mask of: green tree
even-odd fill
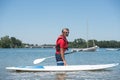
[[[24,47],[22,41],[21,41],[18,39],[17,39],[14,37],[9,38],[9,36],[3,36],[5,37],[1,37],[0,42],[0,47],[3,48],[20,48]]]
[[[12,48],[18,48],[22,47],[22,42],[20,40],[15,38],[16,37],[11,37],[11,44]]]
[[[73,48],[81,48],[86,47],[86,41],[84,39],[80,38],[77,38],[79,39],[75,39],[73,42],[69,42],[69,46]]]
[[[9,36],[4,36],[6,37],[2,37],[0,42],[2,43],[0,43],[2,48],[10,48],[11,46],[11,42],[9,38]]]
[[[0,48],[2,48],[1,44],[2,46],[1,41],[0,39],[0,41]]]

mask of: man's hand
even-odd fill
[[[66,61],[63,61],[65,67],[67,65]]]

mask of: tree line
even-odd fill
[[[93,40],[89,40],[87,41],[81,38],[76,39],[74,41],[70,42],[69,43],[69,47],[72,48],[86,48],[87,47],[87,43],[88,43],[88,47],[91,47],[96,45],[100,47],[101,48],[120,48],[120,41],[111,40],[107,41],[105,40],[101,41]]]
[[[69,47],[72,48],[86,48],[87,46],[87,42],[88,44],[88,46],[91,47],[95,45],[99,46],[101,48],[120,48],[120,41],[111,40],[107,41],[105,40],[101,41],[93,40],[89,40],[87,41],[81,38],[77,38],[79,39],[75,39],[74,41],[70,41],[69,43]],[[24,48],[26,44],[24,43],[20,40],[15,38],[16,37],[3,36],[5,37],[1,37],[0,40],[0,48]],[[27,45],[31,45],[29,44],[27,44]]]
[[[1,37],[0,42],[0,48],[20,48],[24,47],[24,46],[21,40],[15,38],[15,37],[3,36],[5,37]]]

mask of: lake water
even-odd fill
[[[19,49],[0,49],[0,80],[120,80],[120,65],[119,65],[115,67],[103,70],[95,71],[87,71],[69,72],[18,72],[8,71],[4,68],[6,67],[11,66],[34,66],[33,61],[34,60],[38,58],[48,57],[49,56],[53,56],[55,52],[55,50],[53,49],[31,48],[33,49],[27,48],[25,49],[23,48]],[[101,64],[116,63],[120,63],[120,51],[106,51],[106,49],[99,49],[98,51],[94,52],[78,52],[71,54],[65,56],[67,61],[67,64],[69,65],[73,65],[90,64]],[[52,59],[47,59],[43,62],[36,65],[56,65],[56,63],[55,58],[50,58]]]

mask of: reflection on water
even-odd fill
[[[65,80],[66,74],[67,73],[57,73],[56,76],[56,80]]]
[[[70,80],[104,80],[102,79],[107,80],[120,80],[120,78],[116,76],[120,73],[116,73],[116,71],[112,70],[100,70],[96,71],[85,71],[71,72],[8,72],[9,74],[8,76],[10,77],[5,77],[7,78],[3,80],[67,80],[65,79]]]

